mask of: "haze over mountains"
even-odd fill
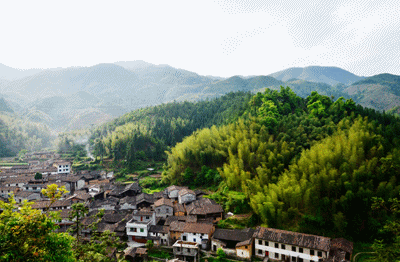
[[[202,76],[186,70],[174,68],[168,65],[156,65],[142,61],[121,62],[102,64],[89,67],[73,67],[67,68],[19,70],[0,64],[0,95],[15,112],[33,121],[46,123],[56,132],[87,127],[93,124],[98,124],[135,109],[168,102],[185,100],[194,101],[210,98],[217,97],[232,91],[246,91],[255,92],[262,91],[266,88],[279,89],[281,85],[290,87],[299,95],[303,97],[307,96],[314,90],[329,96],[351,98],[362,105],[382,110],[389,110],[400,106],[400,85],[399,76],[384,74],[366,78],[355,75],[345,70],[335,67],[327,67],[313,66],[302,68],[291,68],[265,76],[257,76],[245,77],[235,76],[228,78],[223,78],[215,76]]]

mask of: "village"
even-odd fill
[[[68,193],[51,205],[50,210],[61,211],[62,220],[57,222],[60,232],[66,232],[74,222],[68,217],[73,203],[83,203],[89,210],[88,216],[82,220],[83,225],[88,226],[92,221],[91,216],[104,209],[104,215],[98,225],[97,232],[114,231],[118,237],[127,244],[124,254],[126,260],[131,261],[153,260],[148,255],[146,244],[149,240],[157,247],[163,247],[170,252],[173,261],[199,261],[205,257],[215,256],[218,250],[223,250],[229,259],[248,261],[275,261],[308,262],[312,261],[347,262],[351,261],[354,243],[342,238],[333,239],[326,237],[306,234],[264,227],[240,229],[226,229],[218,228],[217,223],[232,214],[225,214],[222,206],[211,199],[204,197],[206,193],[200,190],[192,190],[186,187],[171,185],[162,191],[151,194],[144,193],[137,182],[123,184],[115,181],[114,172],[84,170],[74,171],[71,161],[61,159],[58,154],[51,152],[39,152],[25,155],[25,160],[29,165],[2,166],[0,174],[0,201],[7,201],[11,192],[18,204],[26,200],[34,202],[32,208],[45,212],[50,202],[40,192],[49,185],[55,184],[59,187],[64,186]],[[85,227],[80,233],[83,238],[90,238],[92,233],[90,228]]]

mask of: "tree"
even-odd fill
[[[45,189],[42,189],[41,191],[42,195],[49,198],[50,200],[49,206],[47,208],[48,211],[50,207],[56,200],[58,200],[65,194],[70,192],[65,189],[65,186],[58,187],[56,184],[50,184],[52,185],[47,185],[49,186]]]
[[[74,226],[70,228],[70,232],[72,232],[75,236],[76,234],[76,242],[80,243],[80,234],[82,227],[82,220],[86,215],[88,212],[88,210],[83,203],[76,203],[71,206],[72,211],[69,212],[69,218],[75,222]]]
[[[17,213],[18,207],[12,194],[9,199],[9,203],[0,202],[0,207],[3,211],[0,215],[0,251],[0,261],[74,261],[71,245],[73,241],[73,237],[66,233],[56,233],[53,231],[59,227],[54,222],[60,219],[58,212],[43,213],[39,210],[31,208],[31,204],[25,200]],[[56,193],[53,197],[57,196]]]
[[[218,248],[216,254],[217,252],[217,260],[220,262],[221,262],[225,261],[226,255],[226,254],[222,248]]]
[[[151,252],[152,248],[153,250],[154,244],[152,240],[148,240],[146,243],[146,245],[145,245],[149,252]]]
[[[35,180],[38,180],[42,179],[42,174],[38,172],[37,172],[34,177]]]
[[[389,213],[389,219],[385,223],[382,229],[381,228],[381,233],[385,234],[389,236],[389,238],[384,240],[380,239],[381,240],[376,239],[372,247],[376,253],[376,261],[387,262],[396,262],[400,261],[400,200],[396,198],[392,198],[387,202],[380,198],[374,197],[373,200],[372,209],[376,211],[380,211],[384,210],[385,212]]]
[[[107,230],[103,232],[97,232],[97,225],[101,220],[101,219],[104,214],[104,210],[100,210],[97,214],[93,216],[94,220],[91,225],[87,226],[91,229],[91,236],[89,241],[81,241],[80,234],[82,227],[82,220],[88,212],[87,208],[82,203],[72,204],[72,210],[70,213],[70,219],[75,220],[75,225],[71,230],[76,236],[76,240],[73,245],[73,249],[75,258],[79,261],[99,261],[103,262],[114,261],[111,257],[109,257],[110,252],[121,251],[125,244],[119,240],[115,233]]]

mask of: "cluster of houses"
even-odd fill
[[[49,210],[60,210],[62,220],[58,222],[60,232],[66,232],[68,228],[74,224],[69,217],[69,212],[73,203],[83,203],[89,208],[89,215],[82,220],[84,227],[80,233],[83,238],[90,238],[92,234],[89,226],[94,220],[93,215],[103,208],[105,214],[98,223],[97,232],[111,231],[116,233],[119,238],[127,243],[129,247],[125,252],[126,260],[137,261],[146,256],[145,244],[150,240],[157,246],[169,247],[174,252],[175,260],[194,261],[199,261],[201,251],[216,253],[218,249],[222,249],[227,255],[242,260],[250,260],[254,257],[276,261],[306,262],[313,261],[341,262],[350,261],[354,244],[344,239],[332,239],[325,237],[262,227],[237,230],[216,228],[217,223],[225,216],[222,206],[209,198],[203,197],[205,193],[199,190],[194,191],[187,188],[173,185],[160,192],[149,194],[144,193],[138,183],[120,184],[113,182],[113,174],[102,171],[84,171],[72,173],[71,168],[71,162],[51,159],[32,163],[28,166],[7,168],[2,169],[0,173],[0,200],[4,200],[13,192],[17,203],[25,200],[34,201],[32,207],[44,211]],[[42,196],[40,192],[42,188],[46,188],[50,184],[55,184],[66,187],[69,192],[64,198],[56,201],[50,205],[50,201]],[[36,173],[42,173],[42,179],[33,178]]]

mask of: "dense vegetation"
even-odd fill
[[[46,147],[50,146],[52,138],[48,128],[46,126],[33,123],[22,119],[15,114],[11,112],[6,112],[2,111],[4,112],[0,112],[0,157],[15,156],[20,150],[25,149],[31,152],[39,150]]]
[[[158,161],[166,159],[165,151],[178,142],[198,129],[233,122],[244,112],[251,98],[251,93],[238,92],[226,95],[217,99],[195,103],[190,102],[162,104],[158,106],[145,108],[134,111],[112,121],[99,127],[92,132],[90,141],[94,148],[94,152],[97,157],[110,156],[117,160],[127,160],[127,163],[132,166],[139,161],[144,161],[153,160]]]
[[[305,99],[299,97],[288,88],[281,88],[280,92],[267,90],[263,94],[259,93],[251,99],[242,118],[233,123],[218,127],[206,128],[195,132],[171,149],[168,153],[168,162],[163,177],[164,182],[187,184],[189,175],[192,181],[200,180],[205,168],[216,170],[222,178],[218,194],[229,194],[229,190],[242,192],[253,211],[264,224],[273,227],[290,229],[322,235],[347,237],[354,240],[371,240],[378,236],[378,230],[388,218],[371,210],[372,197],[378,196],[386,200],[398,196],[400,187],[398,180],[400,152],[399,141],[400,121],[395,117],[356,105],[351,99],[347,100],[340,98],[335,101],[331,98],[314,92]]]

